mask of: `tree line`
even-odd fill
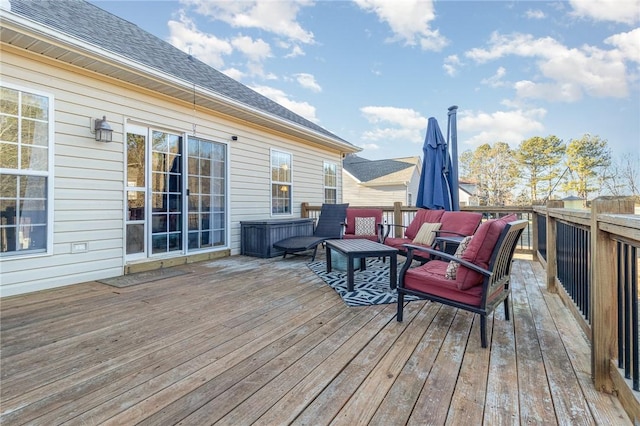
[[[601,195],[632,196],[640,203],[640,154],[636,153],[623,156],[614,161],[607,141],[596,135],[585,134],[579,139],[571,139],[567,144],[554,135],[544,137],[536,136],[521,142],[517,148],[513,149],[506,143],[483,144],[474,150],[467,150],[459,156],[459,180],[476,184],[480,205],[520,205],[543,204],[550,199],[559,199],[566,195],[574,195],[584,199],[590,199]]]

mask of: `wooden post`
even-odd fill
[[[309,217],[309,213],[308,209],[309,203],[307,202],[303,202],[301,205],[301,218],[307,218]]]
[[[590,275],[591,291],[590,299],[591,307],[592,353],[592,377],[596,388],[602,391],[610,393],[614,390],[609,368],[611,359],[617,358],[617,292],[616,243],[610,238],[608,233],[600,230],[598,223],[598,215],[603,213],[618,214],[634,214],[634,203],[632,197],[599,197],[591,202],[591,271]]]
[[[402,206],[402,202],[394,202],[394,224],[404,225],[403,220]],[[404,228],[398,227],[394,227],[394,237],[404,237]],[[400,231],[400,235],[396,234]]]
[[[550,208],[564,208],[564,201],[553,200],[547,202],[547,215],[546,219],[547,223],[546,230],[546,242],[547,270],[546,268],[547,276],[547,290],[552,293],[557,293],[556,283],[557,269],[557,223],[556,219],[552,217],[549,211]]]

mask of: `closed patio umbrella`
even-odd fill
[[[453,187],[450,179],[452,170],[451,158],[447,148],[447,143],[443,136],[436,119],[432,116],[428,120],[427,130],[425,140],[423,147],[423,159],[422,170],[418,193],[415,206],[431,209],[460,210],[457,201],[457,197],[452,195],[453,191],[457,191],[457,188]]]

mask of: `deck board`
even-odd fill
[[[544,270],[535,262],[517,259],[513,269],[512,321],[505,321],[502,306],[488,320],[489,348],[480,348],[478,316],[426,301],[408,302],[403,323],[395,321],[395,305],[350,308],[307,267],[305,256],[282,260],[238,256],[179,266],[186,274],[121,289],[93,282],[2,299],[0,309],[0,424],[26,424],[257,424],[266,425],[285,424],[500,424],[631,424],[616,397],[596,391],[590,380],[589,341],[559,298],[544,288]]]

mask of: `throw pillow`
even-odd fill
[[[433,245],[436,235],[434,231],[440,230],[441,223],[423,223],[420,228],[413,240],[413,243],[429,246]]]
[[[451,280],[455,280],[457,276],[457,272],[460,265],[460,263],[454,261],[450,261],[445,274],[445,278]],[[464,253],[471,242],[472,236],[467,236],[461,241],[456,250],[454,257],[461,258]]]
[[[376,235],[376,217],[355,217],[355,235],[365,235],[369,236]]]

